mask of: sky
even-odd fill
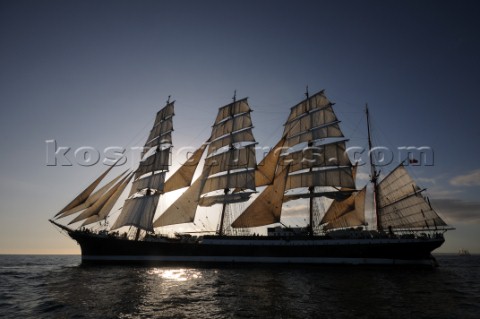
[[[280,137],[290,108],[303,98],[307,85],[310,93],[324,89],[328,98],[335,103],[335,110],[351,146],[366,146],[365,103],[369,104],[375,145],[387,146],[395,156],[391,165],[398,164],[398,147],[428,147],[433,155],[429,164],[409,167],[410,172],[427,192],[435,209],[456,230],[447,232],[446,243],[436,252],[456,252],[462,248],[480,254],[480,166],[479,161],[480,107],[477,95],[480,84],[480,5],[474,1],[169,1],[46,1],[2,0],[0,4],[0,176],[0,253],[48,254],[79,253],[79,246],[47,222],[106,168],[103,164],[81,166],[74,152],[85,145],[100,150],[101,160],[105,157],[104,148],[115,146],[129,148],[143,145],[156,112],[170,96],[175,102],[174,147],[197,147],[208,138],[218,108],[230,102],[236,89],[237,98],[247,97],[253,112],[254,134],[260,146],[273,146]],[[66,158],[61,157],[52,165],[51,140],[59,147],[70,147]],[[133,150],[126,158],[134,158]]]

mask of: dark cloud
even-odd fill
[[[465,201],[457,199],[435,199],[432,203],[434,208],[441,216],[445,218],[447,222],[470,223],[476,223],[480,224],[480,202]]]

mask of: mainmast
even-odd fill
[[[272,154],[278,153],[279,159],[276,159],[268,154],[265,163],[277,163],[277,170],[270,173],[262,172],[262,184],[256,185],[267,185],[269,180],[273,179],[264,191],[237,219],[232,225],[233,228],[262,226],[274,223],[280,222],[281,208],[283,203],[290,200],[309,199],[310,203],[308,233],[314,234],[314,223],[313,205],[315,197],[327,197],[334,198],[351,193],[355,188],[351,163],[346,153],[346,140],[339,126],[339,122],[332,107],[333,105],[321,91],[311,96],[307,90],[306,94],[307,98],[291,108],[289,116],[285,124],[284,132],[280,141],[276,145]],[[316,186],[324,188],[316,191]],[[294,190],[286,195],[289,190]]]
[[[212,129],[207,155],[205,160],[204,171],[208,170],[206,174],[207,178],[201,192],[204,196],[199,199],[199,206],[211,206],[215,204],[222,204],[222,208],[217,235],[224,235],[226,231],[227,218],[229,204],[247,201],[255,189],[255,171],[256,163],[254,147],[256,143],[252,131],[251,111],[246,98],[237,101],[235,92],[233,102],[220,108]],[[223,194],[218,193],[223,190]]]
[[[368,137],[369,155],[370,166],[371,168],[371,182],[373,185],[374,204],[373,206],[375,217],[376,215],[377,230],[382,230],[380,220],[378,214],[378,175],[374,161],[373,156],[373,149],[371,137],[371,128],[369,112],[367,103],[365,108],[366,112],[367,126]]]
[[[315,187],[311,186],[308,188],[309,194],[309,219],[308,230],[309,236],[313,237],[314,233],[313,224],[313,208]],[[305,97],[306,95],[306,100],[308,103],[308,109],[311,109],[311,102],[309,98],[308,84],[306,87]],[[313,144],[313,140],[309,140],[308,143],[308,147],[311,147]],[[310,117],[310,126],[313,127],[313,119],[314,118]],[[313,168],[314,167],[310,167],[310,172],[312,172]]]
[[[231,191],[228,187],[224,189],[224,198],[222,206],[222,210],[221,214],[219,228],[218,233],[219,237],[224,235],[224,225],[225,213],[227,205],[227,199],[228,193]],[[234,150],[233,141],[231,138],[230,139],[229,150],[233,151]],[[232,98],[233,102],[234,105],[236,101],[236,89]],[[230,117],[232,118],[234,117],[233,108],[230,108],[229,113],[230,111]],[[230,174],[230,164],[227,171],[227,176],[231,175]],[[230,131],[230,136],[231,137],[233,133],[231,132]],[[228,159],[232,161],[232,158]]]

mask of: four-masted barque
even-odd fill
[[[251,112],[247,99],[241,99],[219,108],[210,136],[179,169],[167,177],[171,161],[174,103],[170,101],[158,112],[142,153],[142,160],[134,171],[126,171],[100,186],[113,167],[109,168],[64,208],[50,221],[79,243],[83,262],[200,263],[249,263],[435,265],[431,252],[444,243],[443,233],[449,228],[433,209],[429,201],[410,176],[404,166],[400,165],[380,180],[378,172],[371,157],[371,191],[356,188],[355,177],[356,167],[350,162],[345,139],[332,104],[322,91],[310,96],[307,91],[305,100],[292,107],[279,141],[261,161],[257,164]],[[213,234],[206,228],[203,234],[179,233],[162,236],[162,228],[195,222],[198,207],[207,207],[208,214],[217,214],[219,222]],[[288,227],[282,221],[282,209],[285,203],[296,201],[309,208],[305,210],[306,227]],[[181,189],[185,190],[170,207],[157,213],[158,202],[164,194]],[[316,203],[320,198],[329,198],[330,206],[322,211]],[[376,225],[367,225],[366,206],[370,206]],[[69,224],[77,224],[75,228],[62,224],[57,220],[76,214]],[[268,233],[261,235],[248,231],[267,225]],[[113,209],[123,195],[127,197],[120,209]],[[107,219],[117,214],[121,210],[110,228]],[[369,114],[367,110],[369,145],[371,149]],[[372,205],[365,205],[369,193],[373,198]],[[101,230],[92,230],[90,225],[94,225]],[[199,165],[203,170],[195,174]],[[238,206],[247,207],[238,212]]]

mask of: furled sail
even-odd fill
[[[243,99],[227,105],[220,108],[215,122],[212,129],[211,142],[208,148],[207,157],[205,160],[204,170],[208,170],[209,174],[202,189],[202,194],[207,194],[219,190],[225,190],[223,195],[213,194],[206,195],[216,197],[216,202],[221,202],[227,204],[231,202],[238,202],[239,196],[231,196],[230,189],[255,190],[255,170],[256,163],[254,146],[256,142],[251,134],[252,127],[253,128],[250,114],[251,110],[247,103],[247,99]],[[248,200],[249,196],[241,197],[243,201]],[[208,201],[205,198],[202,202]],[[247,135],[243,134],[249,132]]]
[[[366,186],[362,190],[354,194],[343,200],[334,200],[325,214],[320,223],[321,224],[325,224],[324,229],[325,230],[340,228],[344,228],[365,225],[365,206]]]
[[[409,175],[404,166],[401,165],[396,168],[378,184],[377,193],[378,202],[377,207],[378,222],[379,228],[385,230],[390,228],[395,229],[422,229],[442,227],[447,225],[432,208],[429,203],[422,195],[422,190],[415,183]]]
[[[172,118],[174,115],[174,102],[168,102],[166,106],[157,112],[154,124],[146,143],[144,149],[153,148],[154,152],[145,151],[145,157],[139,164],[139,166],[135,172],[135,180],[133,183],[129,194],[130,198],[126,199],[124,206],[112,229],[116,229],[125,226],[133,226],[148,231],[153,231],[153,221],[160,195],[164,191],[165,175],[169,168],[171,160],[171,150],[172,144],[171,133],[173,130]]]
[[[115,165],[114,165],[109,168],[103,173],[83,191],[72,201],[67,205],[59,212],[54,217],[59,218],[64,217],[79,211],[87,207],[85,207],[75,211],[72,213],[65,214],[66,212],[71,210],[81,205],[86,202],[89,197],[95,189],[101,182],[111,170]]]

